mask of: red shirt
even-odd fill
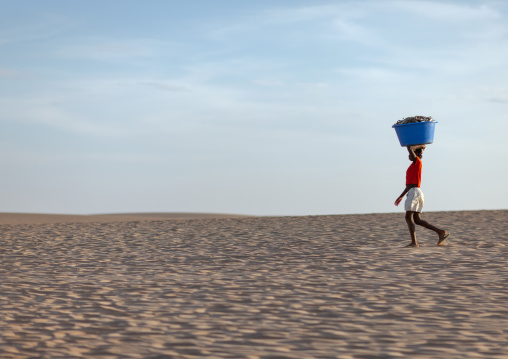
[[[406,185],[411,184],[416,184],[419,188],[421,183],[422,163],[421,159],[417,156],[416,159],[408,168],[406,174]]]

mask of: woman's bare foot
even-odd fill
[[[439,242],[438,240],[437,246],[441,246],[445,244],[444,243],[449,236],[450,234],[445,230],[444,230],[439,237]]]
[[[414,247],[418,247],[420,246],[416,243],[412,243],[406,246],[405,247],[405,248]]]

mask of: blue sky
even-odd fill
[[[275,215],[341,214],[403,211],[392,204],[404,187],[407,153],[399,144],[391,124],[404,117],[416,115],[433,116],[437,121],[435,141],[425,152],[422,188],[426,196],[425,210],[508,209],[507,168],[503,147],[508,131],[508,5],[503,1],[257,1],[175,0],[0,1],[0,200],[0,212],[93,213],[134,212],[206,212]]]

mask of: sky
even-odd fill
[[[0,212],[62,213],[81,214],[144,212],[206,212],[272,216],[404,212],[393,204],[405,187],[405,172],[409,162],[406,149],[400,146],[392,126],[399,119],[416,115],[431,116],[437,121],[434,144],[428,145],[423,157],[422,189],[425,195],[425,211],[508,209],[508,162],[504,156],[508,125],[508,5],[505,1],[277,0],[238,1],[234,0],[76,0],[0,0]]]

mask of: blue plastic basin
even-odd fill
[[[428,144],[433,143],[435,126],[435,124],[438,122],[431,121],[427,122],[422,122],[394,125],[392,126],[395,130],[399,140],[401,146],[406,146],[424,144]]]

